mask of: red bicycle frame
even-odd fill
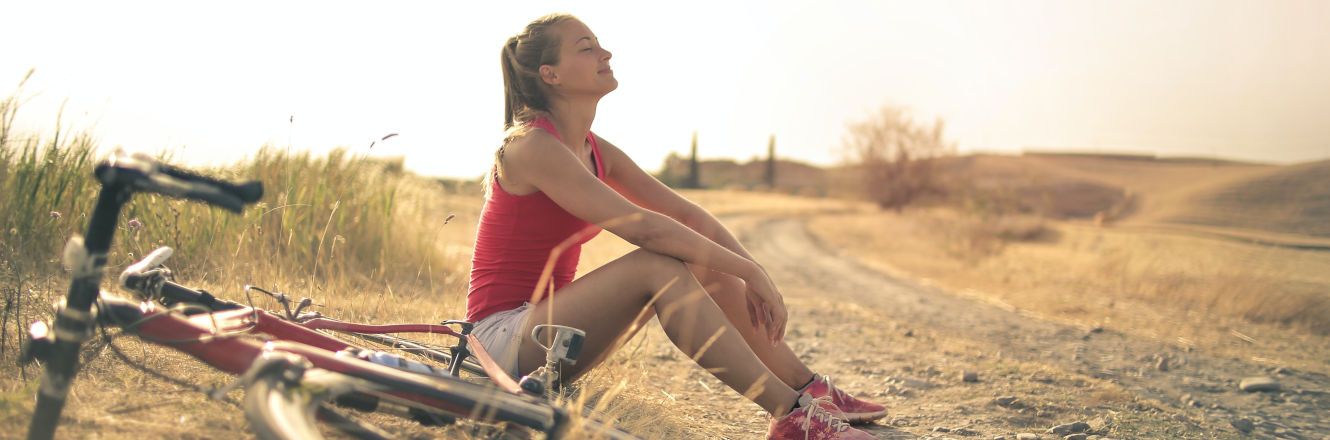
[[[394,389],[386,394],[473,419],[483,415],[494,394],[507,391],[489,388],[477,393],[475,385],[458,378],[421,375],[347,356],[339,356],[334,352],[353,347],[345,342],[319,333],[312,329],[334,329],[369,333],[414,332],[460,335],[446,326],[425,324],[380,326],[349,324],[319,318],[303,325],[285,321],[264,311],[250,308],[190,316],[170,312],[149,301],[138,302],[103,294],[99,302],[103,324],[122,326],[147,341],[182,351],[226,372],[242,376],[258,357],[271,357],[276,351],[302,356],[315,367],[363,379]],[[546,425],[548,431],[563,422],[563,415],[534,399],[515,409],[511,401],[504,404],[512,411],[529,415],[528,426]],[[234,337],[244,333],[264,333],[279,338],[265,343]],[[477,342],[478,358],[492,362]],[[475,336],[467,335],[473,342]]]

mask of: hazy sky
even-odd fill
[[[232,161],[268,142],[321,152],[340,144],[360,151],[388,132],[401,135],[374,148],[375,155],[406,155],[408,167],[426,175],[475,177],[487,170],[501,130],[502,90],[498,59],[502,42],[540,14],[561,11],[579,15],[611,51],[620,88],[603,99],[593,130],[626,150],[644,168],[655,170],[670,151],[686,152],[692,131],[698,131],[702,156],[747,159],[765,152],[768,135],[776,134],[779,155],[821,164],[834,163],[846,122],[888,102],[907,107],[923,120],[942,117],[962,151],[1018,151],[1029,148],[1201,155],[1287,163],[1330,157],[1330,2],[1263,1],[893,2],[880,1],[762,2],[757,1],[643,2],[220,2],[78,2],[2,0],[0,93],[8,93],[30,67],[38,70],[26,89],[43,92],[22,110],[20,124],[51,132],[59,104],[68,97],[65,121],[77,127],[97,121],[104,143],[145,150],[179,147],[192,162]]]

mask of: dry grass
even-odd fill
[[[1323,368],[1324,348],[1308,351],[1286,349],[1325,340],[1330,326],[1330,253],[1270,247],[1185,235],[1097,227],[1076,223],[1056,222],[1030,240],[1000,240],[997,233],[979,234],[994,245],[968,246],[965,217],[946,210],[915,210],[903,214],[869,213],[823,216],[812,221],[811,228],[821,237],[890,272],[940,285],[952,291],[998,301],[1012,308],[1032,311],[1049,318],[1090,326],[1098,324],[1183,345],[1207,346],[1272,359],[1314,369]],[[1234,329],[1248,335],[1261,334],[1259,347],[1229,335]],[[1004,230],[999,224],[990,230]]]

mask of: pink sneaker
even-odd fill
[[[780,419],[774,419],[770,422],[767,440],[830,440],[834,439],[853,440],[875,439],[870,435],[862,431],[852,428],[836,416],[840,412],[831,400],[826,398],[810,399],[801,397],[801,401],[806,401],[801,407],[792,411]]]
[[[858,399],[835,387],[827,376],[823,375],[799,391],[815,398],[829,398],[840,410],[843,414],[842,419],[850,423],[859,424],[871,422],[889,415],[886,407]]]

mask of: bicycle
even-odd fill
[[[318,439],[315,417],[356,437],[372,439],[392,438],[387,432],[359,421],[341,408],[384,413],[429,425],[446,424],[462,418],[484,422],[502,422],[536,431],[556,440],[571,430],[569,412],[535,396],[549,376],[527,378],[518,384],[497,366],[470,332],[472,324],[459,321],[424,324],[373,326],[341,322],[302,310],[313,303],[303,298],[292,311],[289,296],[252,287],[245,289],[269,294],[283,304],[285,317],[175,284],[162,264],[171,251],[160,249],[121,273],[121,284],[141,299],[132,301],[99,290],[120,210],[135,193],[147,192],[199,201],[237,213],[263,196],[261,182],[231,183],[158,162],[147,156],[116,151],[93,171],[101,187],[85,236],[72,238],[66,245],[64,261],[71,271],[70,293],[57,305],[54,323],[36,322],[30,327],[21,356],[24,361],[42,360],[44,368],[28,439],[52,439],[69,389],[78,367],[79,346],[93,338],[96,327],[119,327],[126,334],[188,354],[216,368],[239,376],[234,382],[210,393],[216,399],[237,388],[245,387],[245,415],[257,436],[264,439]],[[387,343],[407,345],[449,365],[446,372],[390,354],[367,352],[319,330],[378,336]],[[426,344],[382,334],[401,332],[421,332],[456,336],[460,342],[445,353]],[[561,330],[555,338],[569,345],[552,344],[547,362],[576,360],[575,333]],[[636,437],[588,418],[582,422],[590,432],[616,440]],[[477,385],[458,376],[464,370],[486,375],[495,386]],[[274,336],[264,342],[241,336],[258,334]]]

